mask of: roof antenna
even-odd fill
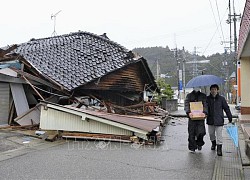
[[[54,14],[51,15],[51,20],[54,19],[54,30],[51,36],[56,36],[57,35],[56,32],[55,28],[56,24],[56,17],[61,11],[61,10],[56,13],[57,14],[52,15]]]

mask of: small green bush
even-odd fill
[[[156,82],[158,87],[160,90],[161,91],[160,94],[155,95],[155,99],[160,103],[161,102],[163,97],[166,97],[168,99],[173,99],[174,91],[172,90],[170,85],[166,83],[164,79],[163,78],[159,78]]]

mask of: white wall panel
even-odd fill
[[[40,128],[44,130],[55,130],[76,131],[82,132],[99,133],[109,134],[126,135],[132,135],[132,132],[118,127],[113,126],[103,123],[89,119],[87,120],[82,120],[82,116],[77,115],[66,112],[61,111],[51,108],[47,107],[49,108],[46,110],[42,106],[41,113],[40,124]]]

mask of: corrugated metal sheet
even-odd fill
[[[126,116],[125,115],[121,116],[117,114],[108,113],[93,111],[88,110],[84,110],[83,112],[88,113],[91,118],[91,116],[94,118],[93,116],[99,117],[100,121],[107,120],[111,123],[118,123],[122,125],[127,125],[133,128],[139,129],[143,131],[150,132],[154,129],[160,126],[160,121],[151,119],[150,120],[148,119],[136,117]],[[76,107],[75,109],[77,109]]]
[[[22,84],[12,83],[10,83],[11,90],[15,105],[16,111],[18,116],[21,115],[29,110],[28,102],[27,101],[23,86]]]
[[[9,83],[4,83],[0,82],[0,125],[7,124],[8,124],[9,107],[10,106],[9,101],[10,97],[9,96],[10,92]]]
[[[83,117],[79,113],[78,115],[58,110],[48,107],[47,111],[43,106],[41,110],[40,124],[40,128],[46,130],[55,130],[76,131],[82,132],[97,133],[112,134],[121,135],[132,135],[132,132],[128,130],[117,127],[103,123],[89,119],[90,120],[82,120]]]

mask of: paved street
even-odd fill
[[[34,145],[26,146],[26,148],[17,150],[9,159],[6,154],[0,153],[0,171],[2,179],[91,179],[191,179],[212,179],[215,162],[216,153],[210,150],[210,143],[206,134],[206,144],[202,150],[193,154],[188,151],[187,146],[187,118],[176,118],[170,120],[165,130],[162,143],[158,146],[151,146],[147,145],[139,146],[138,144],[120,143],[113,143],[101,141],[66,141],[62,144],[55,142],[46,142],[40,147],[38,142]],[[57,145],[54,147],[49,147],[53,144]]]

